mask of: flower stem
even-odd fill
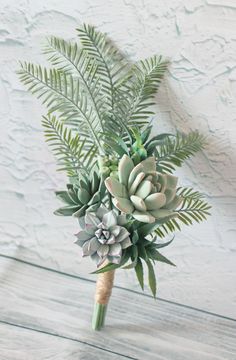
[[[113,207],[112,199],[111,195],[109,193],[109,207],[111,211]]]
[[[94,308],[93,316],[92,321],[92,329],[95,330],[102,330],[100,329],[104,326],[105,320],[105,318],[107,306],[108,305],[104,304],[95,303]]]
[[[112,290],[114,278],[115,270],[105,272],[99,274],[97,280],[95,298],[95,302],[93,315],[92,322],[92,329],[95,330],[101,330],[105,323],[105,320],[106,312],[109,300]]]

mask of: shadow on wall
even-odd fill
[[[188,160],[187,164],[192,174],[191,181],[196,187],[201,186],[203,192],[206,192],[209,197],[218,199],[223,198],[235,198],[235,191],[236,155],[232,152],[232,148],[226,136],[224,131],[220,130],[218,134],[216,128],[216,136],[212,135],[209,129],[206,115],[197,115],[198,120],[195,120],[194,115],[188,113],[186,109],[175,92],[170,80],[165,77],[156,99],[158,106],[158,111],[161,115],[160,123],[166,122],[167,126],[166,130],[174,132],[179,131],[185,133],[195,130],[197,130],[207,137],[207,147],[196,156]],[[225,209],[232,217],[232,207],[228,207],[225,202]],[[234,208],[236,213],[236,204]]]

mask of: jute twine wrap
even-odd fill
[[[109,299],[112,291],[113,284],[115,272],[115,270],[111,270],[103,273],[98,274],[98,276],[96,286],[95,299],[96,303],[102,304],[104,305],[108,304]]]

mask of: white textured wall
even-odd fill
[[[177,234],[174,244],[163,252],[178,265],[177,269],[163,265],[158,268],[159,286],[159,296],[222,314],[236,317],[235,271],[236,233],[235,217],[236,185],[235,179],[236,169],[236,103],[236,0],[74,0],[66,1],[0,0],[0,95],[1,143],[0,154],[1,174],[0,178],[1,208],[0,228],[1,236],[0,252],[72,273],[86,276],[92,268],[90,261],[81,260],[79,249],[73,244],[73,235],[77,227],[76,220],[56,217],[51,213],[58,205],[53,192],[65,184],[64,176],[56,172],[55,162],[43,140],[40,121],[43,108],[20,84],[15,73],[18,58],[41,62],[40,46],[47,35],[52,34],[69,39],[76,38],[75,28],[82,22],[88,22],[109,33],[116,43],[134,60],[157,53],[170,57],[172,64],[158,97],[156,131],[179,129],[185,131],[199,129],[209,137],[209,145],[205,151],[194,158],[179,172],[182,184],[196,187],[205,193],[213,207],[211,219],[206,223],[183,229],[182,233]],[[138,289],[133,272],[118,271],[117,284]]]

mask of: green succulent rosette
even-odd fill
[[[100,205],[102,197],[103,197],[105,188],[104,185],[96,172],[93,172],[90,176],[86,177],[81,175],[79,180],[74,184],[67,184],[67,190],[63,191],[56,191],[56,196],[66,205],[58,209],[54,212],[55,215],[68,216],[74,216],[79,218],[85,215],[86,211],[95,211]]]
[[[131,234],[128,231],[123,225],[126,221],[124,215],[116,215],[114,210],[109,210],[105,207],[102,206],[97,209],[96,213],[88,212],[86,214],[83,218],[80,218],[80,226],[83,229],[76,234],[77,239],[75,243],[82,247],[82,252],[83,256],[90,256],[97,264],[99,267],[106,259],[110,263],[119,264],[121,260],[122,250],[127,248],[132,245],[129,235]]]
[[[118,180],[111,176],[104,181],[107,189],[113,197],[112,201],[115,207],[119,209],[122,213],[131,214],[137,221],[148,223],[152,223],[159,219],[167,217],[177,216],[174,210],[179,206],[183,199],[176,194],[178,178],[172,175],[160,173],[156,171],[156,162],[154,157],[150,157],[142,161],[135,166],[133,160],[126,155],[123,155],[118,166]]]

